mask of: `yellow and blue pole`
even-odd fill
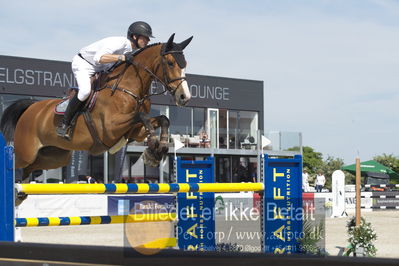
[[[30,195],[41,194],[126,194],[133,193],[137,194],[154,193],[176,193],[181,192],[185,193],[190,192],[234,192],[257,191],[262,191],[264,187],[263,183],[176,183],[168,184],[164,183],[154,184],[149,184],[138,184],[17,184],[16,187],[18,192]]]
[[[126,215],[104,216],[87,216],[65,217],[48,217],[26,218],[15,218],[15,227],[26,227],[49,226],[66,226],[77,225],[110,224],[132,223],[149,222],[176,221],[176,213],[153,213],[151,214],[136,214]]]

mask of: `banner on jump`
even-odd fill
[[[108,215],[125,215],[134,214],[139,215],[148,214],[171,213],[177,212],[174,206],[175,197],[172,195],[129,195],[127,196],[108,196]]]
[[[2,192],[0,195],[0,201],[5,207],[1,208],[0,213],[0,241],[14,241],[15,232],[14,231],[14,167],[13,146],[7,146],[4,138],[1,133],[0,136],[0,188]]]
[[[178,245],[181,249],[197,251],[210,250],[215,250],[215,235],[214,192],[192,192],[190,193],[177,193],[178,213],[178,219],[179,221],[177,231]],[[185,161],[178,158],[177,163],[177,183],[214,183],[214,158],[210,156],[207,160],[201,161]]]
[[[264,177],[265,186],[264,199],[264,249],[265,253],[283,254],[299,253],[299,240],[302,234],[302,219],[303,215],[302,210],[302,159],[300,155],[296,155],[293,159],[278,159],[270,158],[265,154],[264,163],[265,172]]]

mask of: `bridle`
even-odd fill
[[[166,70],[167,64],[166,60],[164,55],[160,55],[162,56],[162,66],[164,81],[165,82],[161,84],[167,89],[164,90],[167,90],[174,96],[178,87],[185,81],[186,81],[186,77],[180,77],[172,79],[170,79]],[[176,81],[179,81],[180,79],[180,83],[174,88],[171,87],[170,84]],[[169,54],[178,53],[183,53],[178,51],[174,51],[172,52],[167,53]],[[154,74],[153,76],[155,76]]]
[[[186,81],[186,77],[181,77],[170,79],[167,72],[167,64],[165,54],[161,54],[162,59],[161,64],[163,76],[163,79],[160,78],[155,74],[158,70],[158,68],[153,72],[146,66],[134,61],[128,62],[123,62],[115,66],[114,69],[121,64],[125,64],[124,69],[120,73],[115,76],[108,78],[106,82],[117,78],[117,81],[110,87],[112,91],[111,96],[115,93],[116,90],[119,90],[127,94],[132,97],[137,101],[138,105],[140,105],[147,99],[153,96],[164,94],[168,91],[170,93],[174,96],[178,87],[185,81]],[[146,71],[152,78],[156,82],[158,88],[158,82],[162,84],[164,88],[163,91],[154,93],[148,94],[142,97],[138,96],[132,92],[128,90],[118,87],[119,84],[127,70],[130,65],[140,68]],[[175,87],[170,86],[172,82],[180,81],[180,83]],[[182,53],[181,51],[171,51],[167,53],[167,54]]]

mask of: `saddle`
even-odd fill
[[[87,100],[85,101],[86,103],[82,110],[88,110],[89,112],[94,108],[98,91],[102,90],[101,85],[106,77],[105,72],[98,72],[100,73],[95,73],[91,78],[91,92]],[[64,115],[64,114],[69,103],[69,100],[77,93],[79,89],[76,87],[72,87],[68,89],[68,90],[65,97],[63,99],[59,104],[57,104],[54,110],[55,114],[60,115]]]
[[[56,105],[54,109],[54,113],[58,115],[64,115],[65,112],[69,103],[70,99],[73,98],[76,93],[78,93],[79,88],[75,87],[71,87],[73,88],[69,88],[69,90],[67,96],[63,98],[61,102]],[[98,91],[94,91],[92,90],[87,100],[85,100],[85,104],[81,111],[80,112],[86,111],[91,112],[95,105]]]
[[[108,149],[110,148],[101,141],[99,137],[90,113],[93,109],[95,105],[98,93],[102,89],[101,85],[106,76],[104,72],[94,74],[91,78],[92,89],[88,99],[86,99],[84,107],[76,113],[71,122],[70,131],[70,135],[72,136],[75,127],[76,121],[80,114],[83,114],[86,123],[92,137],[94,141],[94,143],[90,151],[93,155],[100,154],[104,149]],[[77,93],[79,89],[74,86],[67,91],[67,95],[63,98],[61,102],[56,105],[53,112],[57,115],[63,116],[66,110],[70,100]]]

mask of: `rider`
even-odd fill
[[[137,21],[130,25],[127,32],[127,37],[109,37],[93,43],[81,49],[77,55],[73,58],[72,65],[72,70],[77,81],[79,89],[78,93],[72,98],[71,98],[62,120],[57,129],[57,135],[70,140],[70,130],[71,122],[75,115],[83,106],[85,100],[89,97],[91,90],[91,82],[90,78],[97,72],[103,71],[112,67],[116,62],[131,61],[133,58],[133,52],[138,49],[146,46],[152,37],[152,29],[148,23],[141,21]]]

